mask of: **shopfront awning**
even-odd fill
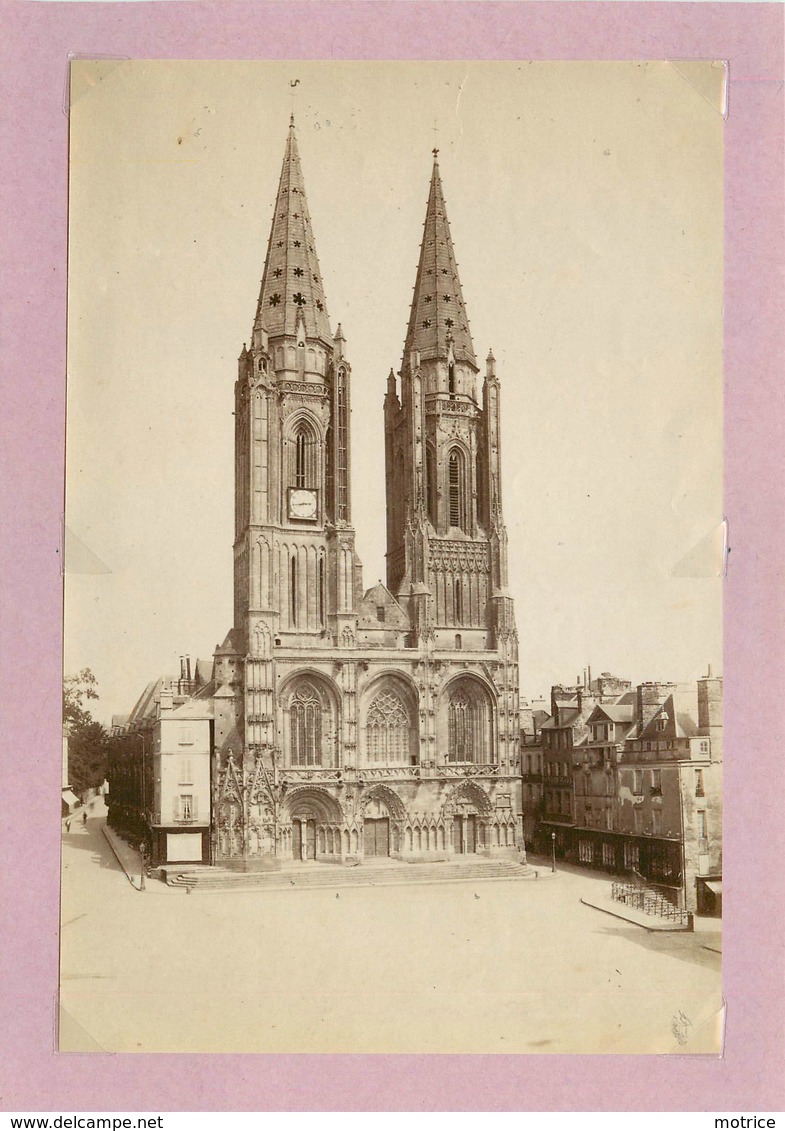
[[[706,887],[713,893],[717,895],[722,895],[722,884],[721,880],[704,880]]]
[[[62,794],[62,798],[69,808],[70,809],[80,804],[80,799],[70,790],[64,790]]]

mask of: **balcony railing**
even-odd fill
[[[409,780],[433,780],[441,778],[465,778],[511,776],[518,778],[518,774],[511,769],[508,775],[503,775],[499,764],[455,763],[438,765],[345,767],[340,769],[336,767],[287,767],[281,770],[281,776],[291,782],[305,782],[336,783],[340,781]]]

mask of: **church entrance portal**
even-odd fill
[[[314,818],[294,817],[292,821],[292,854],[295,861],[316,860],[316,822]]]
[[[476,816],[472,814],[461,814],[454,817],[453,827],[454,831],[453,844],[455,853],[468,854],[476,852]]]
[[[364,837],[364,854],[366,858],[373,857],[388,857],[390,853],[390,823],[388,818],[377,818],[364,821],[363,831]]]
[[[367,803],[364,810],[363,833],[363,853],[366,858],[385,858],[391,856],[391,825],[390,812],[384,800],[378,797],[372,797]]]

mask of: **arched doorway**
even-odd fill
[[[292,851],[293,859],[298,862],[317,859],[317,830],[318,816],[314,810],[307,806],[302,806],[297,813],[292,815]]]
[[[370,801],[366,809],[363,824],[363,850],[365,858],[389,857],[391,837],[390,832],[390,814],[384,802],[377,798]]]
[[[290,855],[294,863],[306,863],[310,861],[340,859],[342,854],[342,832],[344,825],[343,814],[336,800],[325,793],[315,790],[299,790],[290,797],[287,804],[288,826],[287,830],[290,852],[284,851],[284,855]]]
[[[467,782],[457,787],[450,796],[445,806],[445,817],[451,836],[453,853],[457,855],[468,855],[487,852],[490,848],[490,826],[493,811],[487,794],[475,782]]]
[[[387,787],[375,786],[361,799],[360,810],[362,817],[362,838],[363,854],[366,859],[386,858],[393,855],[400,855],[402,824],[406,809],[399,797]]]

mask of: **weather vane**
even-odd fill
[[[295,89],[300,82],[299,78],[288,82],[291,89],[291,103],[290,124],[294,125],[294,114],[296,90]]]

